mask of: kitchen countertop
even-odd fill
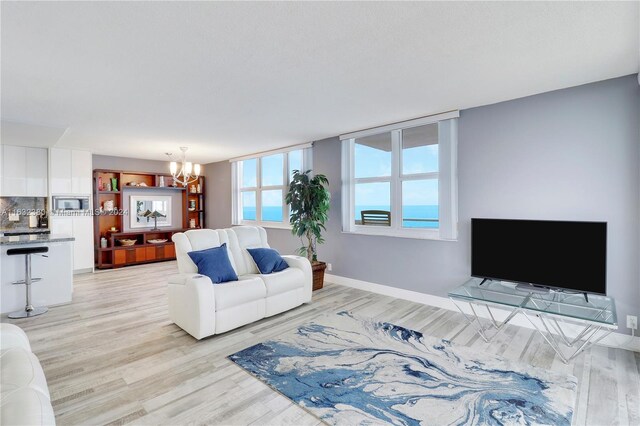
[[[0,229],[0,235],[6,233],[19,233],[17,232],[24,233],[33,234],[49,232],[51,230],[48,228],[3,228],[5,229]]]
[[[21,245],[39,243],[48,243],[74,241],[75,239],[74,237],[64,234],[38,234],[34,235],[27,235],[4,237],[0,237],[0,245]]]

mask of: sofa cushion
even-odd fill
[[[25,387],[29,387],[38,390],[49,398],[49,394],[46,379],[42,368],[36,356],[31,352],[22,348],[15,347],[10,349],[5,349],[0,352],[0,375],[2,383],[2,397],[3,399],[9,394],[18,389]]]
[[[226,244],[222,244],[221,246],[198,251],[187,252],[189,256],[196,265],[198,269],[198,273],[209,277],[214,284],[232,281],[237,281],[238,277],[231,264],[227,250]]]
[[[230,229],[222,230],[227,236],[229,243],[229,247],[236,263],[236,270],[238,275],[255,274],[259,272],[251,256],[246,249],[250,247],[253,248],[269,248],[266,232],[263,228],[250,226],[239,226]]]
[[[247,250],[252,257],[257,267],[261,274],[269,274],[282,271],[290,267],[280,255],[277,250],[269,248],[247,248]]]
[[[265,283],[267,297],[268,297],[286,292],[298,288],[302,288],[305,282],[303,273],[300,269],[294,268],[288,268],[288,269],[270,274],[258,275]]]
[[[216,311],[237,306],[260,299],[264,299],[267,294],[264,283],[259,277],[251,276],[241,276],[238,281],[234,282],[218,284],[214,286],[215,304]]]

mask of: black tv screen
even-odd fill
[[[488,219],[472,218],[472,276],[483,278],[574,290],[581,292],[606,294],[606,256],[607,224],[603,222],[584,222]]]

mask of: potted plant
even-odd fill
[[[316,246],[323,243],[322,231],[326,230],[324,223],[328,220],[328,213],[330,206],[330,194],[327,188],[329,183],[325,175],[320,174],[312,176],[310,170],[303,172],[294,169],[288,192],[285,199],[291,209],[290,222],[293,234],[300,238],[303,245],[299,250],[299,254],[307,257],[311,263],[313,271],[313,291],[323,287],[324,273],[327,266],[325,262],[318,262]]]

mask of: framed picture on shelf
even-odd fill
[[[157,222],[157,227],[170,227],[172,223],[171,210],[172,196],[150,195],[130,195],[130,228],[153,228]]]

